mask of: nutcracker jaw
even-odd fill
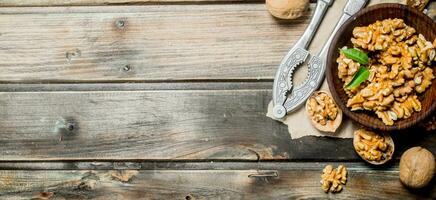
[[[293,85],[292,82],[292,74],[294,70],[306,60],[309,55],[309,51],[307,49],[311,41],[321,22],[324,17],[327,10],[334,0],[319,0],[316,7],[314,14],[308,26],[302,36],[283,58],[275,77],[273,91],[273,100],[274,106],[273,113],[274,117],[278,118],[282,118],[286,115],[287,111],[284,105],[288,95],[292,90]]]

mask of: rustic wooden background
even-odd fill
[[[301,19],[290,21],[276,20],[269,15],[261,1],[255,0],[54,0],[0,0],[0,199],[187,199],[235,199],[330,198],[395,199],[436,198],[436,183],[420,191],[409,191],[398,181],[398,159],[403,151],[410,147],[420,145],[436,153],[436,135],[420,129],[394,133],[396,147],[395,160],[386,166],[376,167],[366,164],[354,153],[351,139],[339,139],[306,137],[292,141],[285,126],[264,116],[270,99],[274,73],[283,55],[302,33],[312,14],[308,11]],[[349,170],[349,180],[343,192],[336,194],[324,194],[319,185],[321,170],[327,164],[345,164]],[[65,121],[69,128],[57,129],[55,123]]]

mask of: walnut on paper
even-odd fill
[[[316,91],[309,97],[306,103],[306,110],[309,117],[311,121],[313,126],[319,130],[325,132],[335,132],[340,125],[342,121],[342,112],[332,98],[327,92],[323,91]]]

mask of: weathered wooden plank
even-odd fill
[[[69,1],[61,0],[28,0],[24,1],[16,0],[0,0],[0,6],[4,6],[4,7],[8,6],[12,7],[21,6],[91,6],[114,5],[132,5],[145,4],[168,3],[210,3],[231,2],[246,2],[244,3],[251,2],[249,3],[256,2],[264,2],[260,0],[67,0]],[[310,2],[316,2],[316,0],[310,0]]]
[[[351,140],[325,138],[307,137],[297,140],[291,140],[285,126],[265,116],[266,107],[270,99],[271,90],[263,89],[241,89],[237,90],[189,90],[131,91],[37,92],[0,92],[0,153],[0,161],[51,160],[139,160],[143,159],[160,160],[194,160],[198,159],[215,160],[347,160],[359,160],[353,150]],[[397,157],[408,147],[420,145],[436,153],[436,135],[416,131],[412,133],[397,133],[395,138]],[[72,124],[71,130],[55,130],[56,122],[64,118]]]
[[[35,198],[43,199],[49,197],[57,199],[129,199],[297,199],[324,198],[347,199],[410,199],[423,198],[432,199],[436,198],[436,189],[435,185],[421,191],[413,192],[409,191],[400,184],[397,170],[387,171],[356,167],[349,167],[348,181],[343,191],[337,194],[325,194],[320,187],[320,176],[323,165],[293,170],[183,170],[100,170],[95,171],[81,170],[25,171],[0,171],[0,181],[2,188],[0,195],[5,199],[26,199]],[[267,177],[252,177],[259,174]]]
[[[256,2],[264,2],[260,0],[67,0],[69,1],[61,0],[28,0],[24,1],[16,0],[0,0],[0,6],[6,7],[7,6],[13,7],[22,6],[92,6],[115,5],[136,5],[140,4],[173,3],[207,3],[230,2],[246,2],[244,3],[251,2],[249,3]],[[317,0],[310,0],[310,2],[315,3]]]
[[[0,8],[0,65],[1,71],[0,82],[38,82],[127,82],[193,80],[271,80],[280,61],[286,51],[302,33],[310,18],[310,12],[298,20],[286,21],[277,20],[270,16],[263,4],[247,4],[219,5],[176,5],[69,7],[46,7]]]
[[[133,91],[156,90],[248,90],[271,89],[273,84],[271,81],[236,82],[232,81],[226,81],[224,82],[162,82],[140,83],[110,83],[112,84],[104,83],[79,83],[57,84],[22,84],[18,83],[10,84],[0,84],[0,92],[30,92],[45,91],[43,92],[52,91]]]
[[[258,90],[218,90],[216,91],[131,91],[109,92],[37,92],[0,93],[0,108],[1,160],[24,160],[91,159],[245,159],[251,160],[264,159],[283,159],[289,157],[289,136],[284,129],[264,116],[270,91]],[[55,131],[55,123],[62,118],[75,124],[72,131]]]
[[[0,6],[8,6],[12,7],[19,6],[92,6],[115,5],[132,5],[145,4],[168,3],[180,3],[182,2],[187,3],[207,3],[230,2],[263,2],[259,0],[67,0],[69,1],[63,0],[28,0],[24,1],[16,0],[0,0]]]

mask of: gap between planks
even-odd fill
[[[368,164],[361,160],[360,162],[352,161],[316,161],[318,162],[310,161],[306,162],[298,161],[273,161],[251,162],[247,161],[241,162],[229,161],[225,162],[221,161],[129,161],[47,161],[37,161],[33,162],[27,161],[16,161],[10,162],[0,161],[0,170],[247,170],[251,169],[262,170],[319,170],[329,164],[334,166],[345,165],[349,170],[356,171],[368,171],[372,170],[379,171],[398,171],[398,161],[391,162],[382,166],[373,166]]]

